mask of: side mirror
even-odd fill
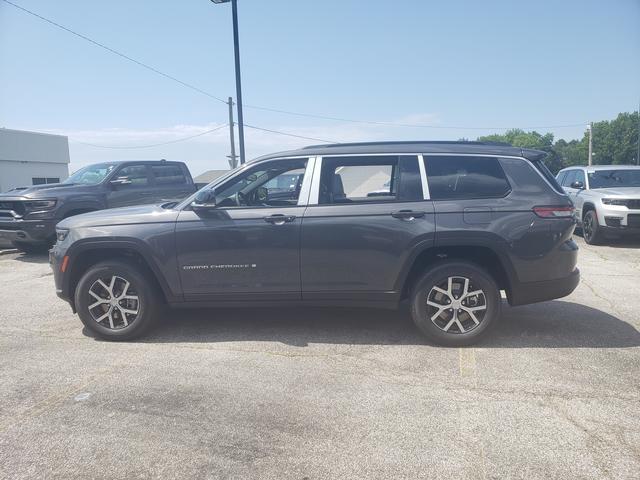
[[[584,185],[583,182],[579,181],[575,181],[571,184],[571,188],[578,189],[584,189]]]
[[[123,177],[118,177],[110,181],[110,184],[114,186],[129,185],[132,183],[128,176],[121,176]]]
[[[209,211],[216,208],[216,204],[215,191],[209,189],[207,190],[203,190],[197,193],[194,199],[190,205],[194,212],[201,213]]]

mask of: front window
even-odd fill
[[[63,183],[66,184],[70,184],[93,185],[101,183],[113,170],[117,164],[111,163],[100,164],[90,165],[79,170],[66,179]]]
[[[268,206],[293,206],[297,205],[307,163],[305,158],[271,162],[258,166],[245,172],[231,181],[215,189],[216,204],[220,207],[244,207],[251,206],[255,207]]]
[[[597,170],[588,172],[589,183],[590,189],[609,188],[634,187],[640,187],[640,169],[636,170],[632,169],[612,169],[610,170]]]

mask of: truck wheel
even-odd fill
[[[598,245],[602,243],[602,231],[599,225],[596,213],[594,210],[589,210],[585,215],[582,224],[582,229],[583,237],[586,243],[592,245]]]
[[[15,241],[11,243],[15,248],[24,253],[31,254],[42,254],[47,252],[51,248],[51,244],[47,243],[34,243]]]
[[[101,338],[107,340],[122,341],[134,339],[146,332],[156,319],[159,299],[152,282],[140,269],[116,260],[109,260],[97,264],[88,269],[81,278],[75,290],[75,304],[80,318],[85,326]]]
[[[438,265],[426,273],[414,286],[411,296],[411,313],[415,323],[425,336],[436,343],[445,346],[464,346],[474,344],[499,318],[501,299],[499,290],[493,278],[484,270],[470,262],[458,261],[449,261]]]

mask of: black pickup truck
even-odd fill
[[[15,247],[23,251],[47,250],[55,241],[55,225],[62,219],[79,214],[109,208],[146,204],[176,202],[188,196],[197,190],[187,166],[183,162],[160,161],[130,161],[110,162],[91,165],[79,170],[61,183],[41,185],[14,189],[8,192],[0,194],[0,239],[11,241]]]

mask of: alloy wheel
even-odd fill
[[[100,278],[94,282],[88,290],[88,294],[92,297],[93,303],[90,303],[87,307],[92,317],[96,322],[104,327],[115,330],[127,327],[137,319],[140,308],[140,299],[135,289],[128,280],[121,276],[113,275],[109,278]]]
[[[582,229],[583,231],[583,235],[587,241],[591,240],[593,233],[593,216],[588,214],[587,214],[584,219]]]
[[[487,302],[485,292],[481,289],[476,289],[469,278],[458,276],[451,276],[431,288],[427,297],[427,314],[434,325],[446,333],[460,334],[470,332],[479,326],[483,321],[487,311]]]

